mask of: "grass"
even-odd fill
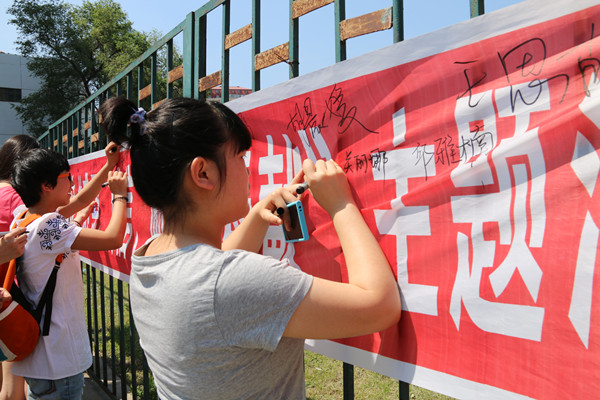
[[[125,339],[123,345],[125,355],[125,371],[128,387],[132,388],[131,341],[131,331],[128,289],[128,285],[123,282],[123,326],[119,326],[119,316],[116,279],[104,274],[104,285],[101,285],[99,276],[102,272],[86,267],[84,271],[84,285],[87,291],[87,280],[96,275],[96,284],[95,291],[97,302],[98,315],[97,320],[98,341],[96,341],[95,329],[91,330],[94,360],[97,353],[112,369],[112,356],[116,357],[116,371],[120,376],[121,370],[119,357],[121,350],[121,331]],[[337,400],[343,398],[343,362],[315,353],[305,350],[305,375],[307,400]],[[376,400],[399,399],[399,384],[396,380],[362,368],[354,367],[354,384],[355,400]],[[151,374],[146,389],[143,384],[143,378],[144,357],[137,338],[137,334],[133,331],[134,339],[134,363],[136,374],[136,391],[137,397],[143,399],[154,400],[158,398]],[[452,398],[411,385],[410,384],[409,394],[410,400],[447,400]],[[106,316],[104,320],[104,329],[102,329],[100,306],[102,297],[104,299]],[[111,301],[113,301],[115,309],[114,325],[109,315]],[[110,291],[110,280],[113,280],[113,292]],[[85,296],[93,298],[93,291]],[[112,350],[113,343],[115,348],[114,356]],[[95,325],[93,315],[91,324]],[[94,371],[99,376],[101,371]],[[106,344],[106,352],[104,353],[104,344]],[[88,312],[86,304],[86,319]]]
[[[316,353],[305,351],[305,370],[306,392],[307,399],[314,400],[337,400],[343,398],[343,363]],[[395,379],[355,366],[354,371],[354,394],[356,400],[376,400],[399,399],[399,383]],[[409,399],[422,400],[448,400],[452,398],[416,386],[409,385]]]
[[[144,368],[147,368],[143,352],[139,344],[137,333],[131,329],[131,313],[129,307],[129,295],[128,284],[123,281],[123,308],[121,317],[118,305],[117,279],[104,274],[104,283],[102,286],[100,278],[103,273],[96,270],[86,265],[83,270],[84,285],[86,292],[86,301],[92,299],[92,308],[94,292],[87,293],[87,279],[96,279],[95,291],[97,306],[97,317],[95,317],[92,309],[91,321],[92,327],[88,326],[92,341],[92,351],[94,359],[93,367],[96,368],[96,355],[111,368],[113,357],[115,361],[115,374],[122,378],[125,374],[128,390],[133,387],[132,370],[135,370],[136,392],[137,398],[153,400],[158,398],[151,374],[147,382],[147,387],[144,386]],[[102,321],[101,304],[104,299],[105,315],[103,329]],[[125,368],[123,375],[120,356],[123,351]],[[103,381],[102,368],[93,371]],[[114,318],[110,317],[110,305],[113,301],[114,311]],[[86,319],[89,323],[87,303],[86,304]],[[111,279],[113,283],[113,290],[111,294],[110,285]],[[108,373],[107,379],[112,379],[112,374]],[[123,319],[122,327],[118,320]],[[110,383],[107,387],[112,390]],[[121,337],[125,338],[122,342]]]

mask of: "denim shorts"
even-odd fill
[[[25,378],[29,388],[28,393],[28,400],[57,400],[61,399],[66,400],[82,400],[84,381],[84,374],[82,373],[66,378],[55,380],[50,380],[30,378]]]

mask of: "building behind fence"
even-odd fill
[[[29,134],[16,113],[12,106],[19,103],[21,99],[38,90],[41,85],[38,79],[32,75],[27,66],[28,58],[19,55],[9,54],[0,51],[0,122],[0,146],[8,139],[13,136],[21,134]]]

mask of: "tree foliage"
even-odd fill
[[[40,90],[24,98],[15,108],[28,131],[38,136],[46,131],[48,124],[58,119],[105,84],[151,46],[151,39],[148,34],[136,31],[120,5],[113,0],[84,1],[81,6],[73,6],[58,0],[15,0],[7,12],[13,17],[9,22],[17,27],[18,33],[17,46],[22,55],[31,58],[28,67],[34,76],[38,77],[41,82]]]

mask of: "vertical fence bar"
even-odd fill
[[[129,323],[130,357],[131,383],[131,391],[133,400],[137,399],[137,379],[136,356],[136,331],[134,322],[133,317],[131,313],[131,308],[130,299],[128,299]]]
[[[56,128],[56,136],[55,147],[55,151],[62,153],[61,149],[62,131],[62,124],[58,124]]]
[[[354,365],[343,362],[343,400],[354,400]]]
[[[77,129],[77,136],[74,141],[74,149],[73,153],[75,157],[80,155],[80,150],[79,145],[81,138],[81,136],[83,132],[81,128],[81,116],[82,108],[78,109],[75,115],[75,129]]]
[[[92,278],[92,282],[93,288],[92,287],[93,311],[93,322],[94,336],[94,370],[97,374],[100,370],[99,365],[100,362],[99,357],[99,349],[98,342],[99,344],[98,331],[98,309],[97,288],[96,269],[89,266],[89,270]]]
[[[484,0],[470,0],[470,17],[473,18],[484,14],[485,13],[484,8]]]
[[[73,137],[72,133],[73,125],[73,114],[65,121],[67,126],[66,128],[67,130],[67,158],[71,158],[73,156],[72,151]]]
[[[58,152],[60,152],[60,148],[61,132],[61,124],[58,124],[55,128],[55,140],[53,141],[54,145],[54,150]]]
[[[225,0],[222,5],[223,10],[222,31],[222,49],[221,88],[221,101],[224,103],[229,101],[229,72],[230,50],[225,48],[225,40],[226,36],[230,33],[230,0]]]
[[[403,0],[393,0],[393,38],[394,44],[404,40],[404,15]],[[402,381],[398,381],[399,385],[399,400],[410,400],[410,385],[407,383]]]
[[[96,117],[97,119],[95,104],[96,100],[92,100],[90,104],[90,111],[91,133],[90,137],[93,139],[94,135],[98,132],[97,126],[97,122]],[[90,143],[90,151],[94,151],[98,149],[99,142],[97,140],[94,142]]]
[[[256,71],[256,55],[260,53],[261,23],[261,5],[260,0],[253,0],[252,7],[252,42],[251,46],[252,48],[251,55],[252,59],[251,63],[252,73],[252,91],[256,91],[260,90],[260,70]]]
[[[169,72],[173,69],[174,65],[173,59],[174,57],[173,40],[172,38],[168,41],[167,46],[167,79],[166,98],[169,99],[173,98],[173,83],[170,83],[169,74]]]
[[[50,130],[50,149],[55,150],[56,150],[55,144],[56,133],[57,127],[55,127]]]
[[[82,269],[85,273],[86,279],[87,296],[86,300],[87,312],[87,323],[88,335],[90,342],[91,349],[92,348],[93,342],[92,337],[93,339],[92,324],[92,297],[91,290],[92,292],[91,285],[92,285],[90,277],[90,266],[82,263]]]
[[[143,63],[142,61],[138,67],[138,79],[137,90],[138,96],[137,94],[138,100],[138,107],[139,107],[143,106],[141,104],[142,100],[140,98],[140,91],[144,86],[144,76]]]
[[[100,148],[104,149],[108,144],[108,136],[105,134],[101,134],[103,133],[103,129],[102,125],[99,124],[98,130],[99,134],[100,142]],[[98,111],[101,104],[108,99],[111,95],[110,91],[106,91],[103,96],[100,96],[101,100],[98,106]],[[99,119],[99,115],[98,113],[98,117]]]
[[[115,278],[113,276],[109,276],[110,307],[110,329],[111,351],[111,355],[110,359],[111,363],[111,380],[112,382],[111,393],[116,394],[117,390],[116,383],[117,381],[116,376],[116,358],[115,353],[116,353],[115,330],[115,299],[114,282]],[[120,84],[117,91],[117,96],[121,95],[120,94]]]
[[[102,346],[101,362],[102,370],[102,381],[106,387],[108,383],[107,362],[107,348],[106,323],[105,319],[106,314],[105,299],[105,274],[100,270],[100,297],[101,319],[101,330],[102,334],[101,338]]]
[[[63,140],[64,134],[64,122],[63,122],[58,125],[59,130],[58,132],[59,134],[57,143],[58,151],[58,152],[64,155],[65,155],[64,148]]]
[[[128,99],[132,99],[133,93],[133,81],[134,81],[132,72],[131,71],[128,75],[127,73],[126,84],[126,96]]]
[[[399,381],[399,399],[402,400],[410,400],[410,386],[407,382]]]
[[[158,61],[157,56],[157,52],[153,52],[151,59],[151,84],[150,82],[151,87],[150,104],[150,109],[152,109],[157,101],[157,82],[158,78],[157,75]]]
[[[198,17],[195,24],[194,49],[195,58],[194,63],[194,98],[205,99],[206,97],[206,92],[200,93],[198,87],[199,79],[206,76],[207,70],[206,64],[207,62],[207,18],[205,14]]]
[[[404,40],[404,15],[403,0],[393,0],[393,39],[394,43],[396,43]]]
[[[185,24],[183,31],[183,49],[184,53],[183,66],[183,97],[196,97],[198,89],[198,81],[194,79],[194,25],[195,27],[194,18],[194,12],[190,12],[186,17]]]
[[[295,0],[289,0],[289,17],[290,21],[289,32],[289,78],[291,79],[299,75],[299,18],[293,18],[293,4]]]
[[[58,152],[61,152],[61,144],[62,128],[61,124],[58,124],[55,129],[55,135],[56,139],[54,142],[54,150]]]
[[[86,127],[87,123],[90,119],[89,112],[89,105],[85,103],[84,108],[84,119],[83,123],[84,139],[84,153],[87,154],[90,152],[90,140],[89,142],[90,135],[87,128]]]
[[[341,21],[345,20],[345,0],[334,0],[334,12],[335,34],[336,58],[336,62],[340,62],[346,60],[346,42],[341,40],[340,25]]]
[[[145,353],[142,352],[143,370],[143,384],[144,394],[143,398],[147,399],[150,392],[150,390],[149,369],[146,358]]]
[[[121,385],[121,399],[127,399],[126,359],[125,350],[126,339],[125,338],[124,308],[124,299],[123,282],[119,279],[117,283],[118,299],[119,321],[119,339],[120,347],[119,349]]]

